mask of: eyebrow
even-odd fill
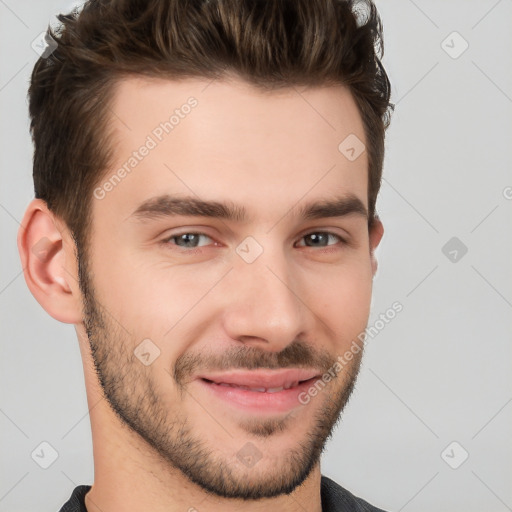
[[[139,205],[129,217],[142,221],[174,216],[191,216],[215,218],[236,222],[248,222],[248,215],[245,207],[229,202],[223,202],[204,200],[190,196],[175,196],[167,194],[150,198]],[[342,217],[350,215],[359,215],[368,219],[368,211],[362,201],[356,196],[352,194],[340,196],[333,199],[307,203],[299,208],[298,216],[305,220],[313,220],[331,217]]]

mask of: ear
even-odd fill
[[[54,318],[62,322],[77,324],[82,322],[82,313],[81,296],[78,284],[77,268],[74,242],[65,224],[48,209],[46,202],[40,199],[33,199],[27,208],[18,232],[17,242],[25,279],[30,291],[42,307]]]
[[[379,244],[382,238],[384,233],[384,229],[383,225],[378,216],[376,216],[370,228],[369,233],[370,249],[372,269],[372,274],[374,277],[378,267],[378,263],[375,255],[375,251]]]

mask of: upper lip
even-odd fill
[[[295,386],[302,381],[308,380],[319,375],[321,372],[314,369],[308,369],[294,368],[296,369],[277,370],[228,371],[223,373],[217,372],[207,373],[199,375],[197,378],[210,380],[218,384],[224,383],[257,388],[274,388]]]

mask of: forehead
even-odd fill
[[[365,150],[355,159],[347,158],[345,145],[354,146],[359,153],[365,144],[364,128],[358,109],[349,90],[342,85],[316,88],[291,87],[268,92],[259,90],[243,81],[234,79],[209,81],[200,79],[174,80],[128,78],[117,83],[110,108],[114,155],[113,164],[97,185],[107,192],[102,203],[126,218],[142,200],[164,193],[193,195],[210,200],[229,200],[254,210],[260,205],[270,216],[306,196],[310,200],[348,193],[356,195],[366,205],[368,161]]]

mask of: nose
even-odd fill
[[[239,261],[230,273],[229,282],[224,284],[230,289],[225,296],[230,297],[222,309],[223,328],[230,338],[248,345],[272,351],[280,352],[288,345],[306,334],[312,325],[312,313],[306,305],[307,298],[303,296],[297,281],[293,277],[291,268],[285,261],[260,257],[257,261],[251,264]]]

